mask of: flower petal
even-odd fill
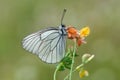
[[[80,37],[85,37],[89,35],[90,33],[90,28],[87,26],[83,28],[80,30]]]

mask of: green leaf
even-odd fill
[[[58,70],[60,71],[64,71],[65,70],[65,66],[63,65],[61,65]]]

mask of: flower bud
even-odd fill
[[[89,74],[87,70],[81,70],[79,73],[80,78],[86,77],[90,75]]]
[[[87,63],[93,59],[94,57],[94,55],[88,54],[84,54],[82,57],[82,63]]]

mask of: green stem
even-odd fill
[[[56,80],[56,74],[58,70],[57,69],[56,67],[54,74],[54,80]]]
[[[61,63],[57,65],[57,67],[54,72],[54,80],[56,80],[56,76],[57,72],[62,64],[63,63]]]
[[[80,69],[80,68],[84,66],[83,62],[82,64],[81,64],[74,69],[73,72],[75,72],[75,71]]]
[[[75,68],[72,72],[72,73],[84,66],[84,64],[81,64]],[[67,80],[70,74],[69,74],[63,79],[66,80]]]
[[[72,74],[73,70],[74,61],[76,50],[76,42],[75,40],[73,51],[72,62],[70,72],[69,76],[69,80],[73,79],[72,78]]]

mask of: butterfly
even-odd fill
[[[61,25],[58,27],[57,28],[53,27],[47,28],[34,33],[29,35],[23,39],[22,44],[23,48],[30,52],[31,52],[36,55],[43,61],[47,63],[55,63],[59,62],[64,58],[65,54],[66,45],[67,33],[67,27],[64,25],[62,23],[63,18],[66,11],[66,9],[64,9],[63,14],[61,20]]]

